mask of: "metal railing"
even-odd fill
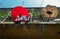
[[[28,22],[27,24],[60,24],[60,22]],[[0,24],[14,24],[14,22],[2,22],[1,20]],[[25,22],[21,22],[20,24],[26,24]]]

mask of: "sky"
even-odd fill
[[[60,7],[60,0],[0,0],[0,8],[12,8],[16,6],[20,6],[29,7],[45,7],[47,5],[53,5],[59,7]]]

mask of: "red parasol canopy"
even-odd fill
[[[21,6],[18,6],[14,7],[11,11],[11,17],[14,22],[16,18],[19,14],[19,16],[24,16],[28,17],[29,16],[28,11],[27,9]]]

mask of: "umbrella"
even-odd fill
[[[16,18],[19,14],[19,16],[24,16],[28,17],[29,16],[28,11],[25,7],[19,6],[14,7],[11,11],[11,17],[14,22]]]

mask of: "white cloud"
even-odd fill
[[[42,5],[43,7],[47,5],[53,5],[59,7],[60,7],[60,0],[43,0],[43,4]]]

